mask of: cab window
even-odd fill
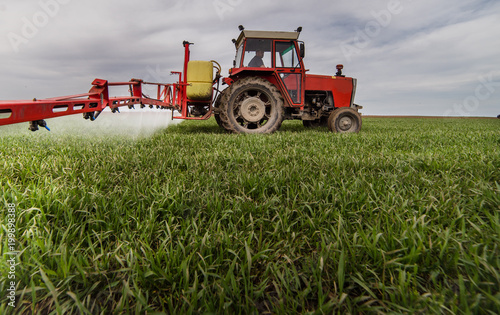
[[[246,42],[243,63],[243,67],[272,67],[271,59],[272,49],[272,41],[268,39],[247,39]]]
[[[294,68],[300,65],[299,60],[295,46],[295,42],[289,41],[291,42],[276,42],[276,67]]]
[[[243,55],[243,51],[244,45],[240,45],[240,46],[237,50],[236,57],[235,61],[234,66],[238,68],[241,67],[241,63]]]

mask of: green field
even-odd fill
[[[360,134],[336,135],[324,129],[305,130],[299,122],[285,122],[279,132],[271,135],[230,135],[220,130],[213,119],[205,122],[187,122],[144,135],[97,130],[79,117],[68,133],[27,133],[25,124],[0,128],[0,195],[2,202],[0,313],[71,313],[90,314],[163,312],[169,314],[330,313],[462,313],[499,314],[500,306],[500,119],[365,118]],[[20,251],[16,267],[16,310],[8,306],[7,204],[16,204],[16,249]],[[56,130],[64,127],[63,121],[51,125]]]

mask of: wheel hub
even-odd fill
[[[349,130],[351,128],[352,124],[353,123],[351,118],[349,117],[344,117],[340,119],[339,124],[340,129],[345,130]]]
[[[240,112],[241,110],[241,115],[246,121],[251,122],[258,122],[264,118],[266,109],[264,102],[260,98],[256,97],[251,97],[244,100],[241,105]]]

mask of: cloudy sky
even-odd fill
[[[192,48],[192,59],[220,61],[225,75],[232,64],[235,52],[231,39],[239,36],[238,25],[243,24],[246,29],[292,31],[302,25],[301,40],[306,42],[306,66],[312,74],[334,74],[336,64],[344,64],[344,74],[358,79],[357,103],[364,106],[363,113],[369,115],[497,116],[500,112],[500,0],[354,0],[348,1],[316,0],[251,0],[169,0],[0,0],[0,99],[30,99],[82,93],[87,92],[94,77],[115,81],[127,81],[131,78],[140,78],[150,81],[172,82],[176,79],[168,74],[182,69],[183,53],[182,40],[196,43]]]

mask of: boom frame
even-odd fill
[[[171,74],[178,75],[178,83],[152,83],[137,79],[132,79],[128,82],[111,82],[101,79],[95,79],[89,92],[81,94],[44,99],[5,101],[0,101],[0,126],[25,122],[29,122],[36,125],[45,126],[45,119],[84,113],[84,117],[93,120],[108,106],[113,113],[120,107],[126,106],[131,108],[135,105],[146,106],[172,110],[172,119],[182,119],[201,120],[210,118],[212,114],[212,100],[204,102],[194,101],[187,99],[186,89],[188,85],[187,78],[187,69],[190,58],[190,43],[184,40],[185,55],[183,72],[172,71]],[[130,96],[109,97],[109,88],[116,86],[129,86]],[[190,105],[197,106],[208,106],[209,110],[201,117],[193,117],[189,112]],[[152,98],[143,94],[143,87],[147,85],[156,86],[156,98]],[[214,85],[220,77],[218,72]],[[174,111],[178,111],[181,115],[174,115]]]

